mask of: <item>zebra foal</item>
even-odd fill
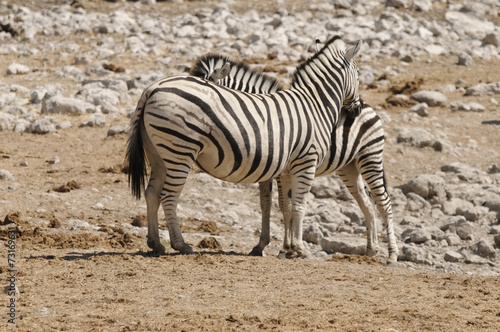
[[[203,171],[217,178],[233,182],[252,183],[265,182],[279,176],[283,192],[283,211],[285,226],[284,252],[305,256],[310,254],[302,242],[302,221],[305,205],[305,196],[309,191],[317,166],[323,163],[330,149],[331,137],[339,118],[340,108],[344,105],[352,112],[358,112],[360,108],[358,74],[354,58],[359,54],[361,42],[348,49],[342,39],[337,36],[327,42],[321,50],[297,69],[290,89],[268,94],[253,94],[231,89],[197,77],[189,76],[179,76],[162,79],[150,85],[142,94],[131,122],[126,157],[129,167],[129,181],[134,195],[139,199],[145,185],[146,161],[151,165],[151,172],[145,193],[148,219],[148,245],[155,255],[165,254],[165,249],[159,238],[157,213],[161,203],[164,210],[172,247],[182,253],[193,253],[192,249],[183,239],[176,213],[177,203],[190,169],[194,162]]]
[[[378,248],[378,242],[375,215],[372,204],[365,190],[364,180],[373,196],[378,210],[384,221],[388,238],[389,255],[388,264],[397,264],[398,249],[393,228],[393,216],[391,200],[387,191],[383,162],[384,134],[381,120],[371,106],[364,104],[363,108],[358,116],[353,116],[345,112],[341,112],[337,126],[332,135],[330,150],[323,163],[317,166],[315,176],[324,176],[337,172],[350,192],[357,202],[365,217],[367,232],[367,243],[366,254],[370,256],[376,255]],[[262,93],[272,93],[282,89],[276,79],[251,69],[244,64],[218,54],[209,54],[198,59],[190,73],[195,76],[212,80],[227,87],[247,92]],[[265,247],[270,243],[270,211],[272,204],[272,180],[259,183],[262,214],[262,229],[259,244],[255,246],[250,254],[261,256]],[[280,204],[282,208],[282,193],[279,176],[278,179]]]

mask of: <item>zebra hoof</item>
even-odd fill
[[[261,249],[260,248],[254,247],[250,253],[247,255],[252,256],[258,256],[262,257],[263,255],[263,253]]]
[[[281,259],[282,259],[289,258],[287,257],[288,253],[284,251],[280,251],[277,257]]]
[[[392,261],[387,261],[387,266],[391,268],[397,268],[397,263]]]
[[[149,248],[153,249],[151,253],[153,257],[154,256],[157,257],[163,255],[165,255],[166,251],[165,247],[158,241],[154,240],[149,240],[148,238],[147,244]]]
[[[185,255],[191,255],[195,254],[193,250],[189,245],[185,244],[179,249],[180,254]]]
[[[164,246],[160,244],[159,244],[153,248],[152,255],[152,256],[157,257],[161,256],[166,254],[166,250]]]

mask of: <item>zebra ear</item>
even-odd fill
[[[356,45],[346,51],[345,55],[346,59],[350,61],[354,60],[355,57],[358,56],[361,50],[361,47],[364,41],[360,40],[356,43]]]
[[[319,44],[321,44],[321,41],[318,39],[316,39],[315,42],[316,47],[316,51],[318,52],[320,51],[320,47]]]

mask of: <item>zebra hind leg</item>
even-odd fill
[[[367,241],[366,256],[376,256],[378,249],[377,225],[376,223],[375,214],[372,202],[364,190],[364,182],[359,172],[354,163],[350,163],[337,172],[362,211],[365,218],[365,222],[367,233]]]
[[[263,251],[270,241],[270,217],[272,202],[272,178],[271,180],[264,182],[259,183],[260,195],[260,202],[262,214],[262,227],[259,242],[252,250],[248,255],[255,256],[263,256]]]
[[[393,218],[392,203],[387,191],[385,179],[383,169],[382,172],[382,176],[383,186],[374,186],[369,183],[373,195],[379,212],[383,219],[387,234],[388,242],[388,247],[389,257],[387,263],[388,266],[393,267],[397,267],[397,259],[399,254],[399,250],[397,244],[393,226]]]
[[[277,179],[279,198],[279,207],[283,217],[284,227],[284,233],[283,246],[278,255],[278,258],[291,258],[293,254],[291,247],[291,230],[292,214],[291,197],[291,193],[290,180],[288,176],[282,175]]]
[[[146,135],[144,129],[141,134],[144,145],[143,145],[146,155],[151,167],[151,174],[149,178],[148,185],[145,191],[145,197],[147,208],[148,229],[147,240],[147,244],[149,248],[153,249],[152,253],[154,256],[165,255],[165,248],[160,241],[158,223],[158,211],[160,203],[160,195],[165,178],[165,168],[161,159],[148,136]]]
[[[160,199],[159,198],[163,183],[164,179],[164,173],[160,173],[152,167],[151,177],[150,177],[147,189],[145,191],[145,197],[147,206],[148,228],[147,243],[150,248],[153,249],[153,256],[165,255],[165,247],[161,244],[159,235],[158,222],[158,211],[160,203]]]
[[[165,164],[166,172],[165,180],[160,197],[160,201],[163,207],[165,216],[167,223],[170,239],[172,248],[178,251],[182,254],[194,254],[192,247],[185,243],[180,227],[176,211],[179,199],[179,197],[184,186],[192,164],[192,159],[176,164],[174,168],[166,162]]]
[[[386,229],[388,241],[388,250],[389,256],[386,264],[391,267],[396,267],[397,260],[399,252],[393,227],[393,218],[392,203],[389,195],[388,195],[384,169],[382,160],[371,167],[360,165],[360,173],[367,184],[375,201],[378,210],[383,220]]]

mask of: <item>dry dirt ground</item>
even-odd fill
[[[200,254],[189,256],[176,255],[171,249],[165,257],[149,257],[145,237],[125,235],[121,223],[131,223],[139,211],[144,211],[144,201],[136,202],[129,193],[126,174],[121,171],[127,136],[106,137],[107,128],[77,128],[82,119],[69,117],[74,128],[43,136],[0,131],[0,169],[11,169],[17,184],[15,190],[0,190],[0,222],[8,213],[19,213],[16,223],[20,231],[15,252],[16,284],[20,291],[15,297],[17,331],[79,330],[94,331],[250,331],[258,330],[287,331],[497,331],[500,326],[500,280],[496,277],[454,275],[403,268],[389,269],[377,259],[355,256],[336,256],[331,260],[281,260],[271,255],[260,258],[244,256],[250,248],[234,245],[207,250],[196,249]],[[480,124],[484,121],[500,121],[500,110],[485,97],[473,99],[488,108],[485,113],[455,113],[446,108],[430,108],[432,123],[446,129],[450,141],[467,145],[470,139],[477,141],[479,148],[466,151],[460,156],[425,149],[403,148],[403,153],[396,152],[399,147],[395,142],[396,128],[407,108],[383,106],[393,121],[387,125],[386,166],[391,185],[399,185],[421,173],[438,171],[441,165],[459,160],[484,170],[491,164],[499,161],[498,126]],[[405,72],[391,82],[393,87],[422,77],[422,89],[430,89],[462,79],[470,84],[500,81],[498,62],[477,60],[471,68],[456,66],[456,57],[422,59],[404,66]],[[56,230],[69,219],[79,219],[99,228],[101,235]],[[5,225],[1,233],[0,277],[6,285],[10,274],[7,256],[7,233]],[[383,105],[390,92],[388,88],[370,89],[363,87],[364,97],[373,105]],[[0,330],[14,329],[5,316],[11,297],[3,293],[0,297]],[[236,197],[231,190],[219,200],[249,200],[257,207],[255,188],[252,195]],[[203,232],[198,221],[181,219],[185,232]],[[370,66],[402,66],[395,58]],[[12,59],[4,55],[0,67],[2,74]],[[106,209],[96,208],[96,202],[104,200],[108,203]],[[215,231],[222,237],[233,230],[221,228]],[[58,192],[58,188],[70,182],[69,192]],[[54,155],[61,159],[60,164],[48,164]],[[16,77],[5,78],[6,83],[19,83]],[[127,123],[127,118],[116,119],[114,123]],[[189,187],[189,183],[183,197],[189,199]],[[447,97],[464,99],[459,93]],[[133,60],[128,60],[127,65],[133,71]],[[27,161],[28,167],[18,166]],[[274,61],[275,68],[282,66]]]

